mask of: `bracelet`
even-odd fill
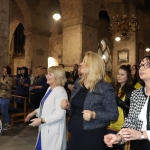
[[[121,134],[116,134],[119,135],[121,137],[121,141],[119,143],[120,145],[125,143],[125,142]]]

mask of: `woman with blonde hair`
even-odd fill
[[[38,138],[37,141],[36,146],[36,150],[65,150],[66,148],[66,120],[65,122],[66,111],[60,107],[60,104],[63,99],[68,99],[67,94],[63,86],[65,86],[64,85],[66,81],[66,77],[64,69],[58,66],[53,66],[48,69],[48,73],[46,77],[47,78],[47,82],[50,86],[47,91],[40,103],[40,107],[29,114],[28,114],[25,120],[27,123],[29,120],[32,122],[28,125],[35,127],[35,126],[39,126]],[[30,120],[34,115],[36,115],[38,118]]]
[[[69,109],[70,107],[70,119],[69,124],[68,126],[71,133],[70,142],[69,140],[67,150],[102,150],[106,149],[104,147],[103,137],[106,133],[107,126],[109,125],[110,121],[115,120],[117,119],[118,115],[116,100],[115,91],[111,85],[105,81],[105,70],[104,63],[100,55],[97,54],[93,52],[87,52],[80,65],[81,67],[80,71],[82,75],[75,83],[72,92],[70,104],[67,100],[63,100],[61,103],[61,107],[64,109]]]

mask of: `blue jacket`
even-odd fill
[[[116,95],[115,91],[112,86],[108,83],[104,81],[101,81],[97,83],[95,90],[91,92],[89,91],[85,99],[84,104],[84,110],[88,110],[95,111],[96,115],[96,118],[89,121],[85,121],[83,118],[83,129],[86,130],[96,129],[97,128],[107,126],[109,125],[111,121],[116,120],[118,117],[118,110],[116,102]],[[75,83],[74,87],[72,91],[71,99],[78,93],[81,88],[81,87],[78,82],[79,80],[78,78]],[[72,106],[70,109],[70,115],[71,115],[73,111]]]

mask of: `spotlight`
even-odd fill
[[[53,17],[55,20],[59,20],[61,18],[60,14],[57,13],[53,15]]]

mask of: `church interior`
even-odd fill
[[[3,69],[4,66],[9,65],[12,70],[12,75],[17,75],[19,70],[23,66],[32,69],[33,74],[35,77],[38,66],[43,66],[47,68],[52,65],[64,64],[65,71],[72,71],[74,64],[80,64],[86,51],[92,51],[101,55],[105,63],[106,71],[111,71],[114,78],[119,67],[124,64],[130,64],[131,66],[138,63],[143,57],[150,54],[150,0],[75,0],[4,0],[0,0],[0,70],[4,70]],[[61,17],[59,20],[55,20],[52,16],[56,13],[59,13]],[[33,139],[33,144],[28,144],[24,147],[32,150],[35,143]],[[49,61],[53,57],[53,62]],[[1,71],[0,75],[2,75],[2,71]],[[8,148],[8,145],[4,145]]]
[[[149,50],[150,46],[149,42],[150,38],[149,34],[150,30],[150,23],[149,19],[150,13],[150,0],[96,0],[92,1],[88,0],[84,1],[80,0],[71,1],[61,0],[11,0],[1,0],[0,30],[1,34],[0,47],[1,51],[0,58],[0,68],[2,69],[4,65],[8,64],[11,66],[13,75],[17,75],[17,68],[24,66],[32,69],[34,74],[36,74],[36,70],[38,66],[48,67],[48,57],[53,57],[56,61],[56,63],[63,63],[65,66],[65,70],[71,71],[73,63],[80,64],[85,52],[90,51],[99,53],[104,59],[107,71],[112,71],[113,75],[114,75],[121,64],[136,64],[144,56],[150,54]],[[52,18],[55,13],[60,13],[61,18],[57,21]],[[120,41],[115,40],[116,37],[121,37]]]

